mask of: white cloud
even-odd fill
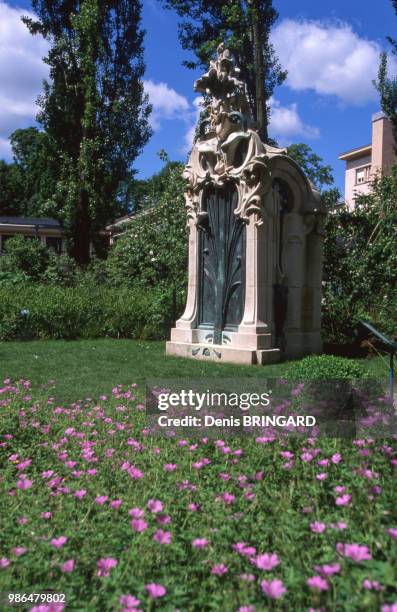
[[[42,58],[46,55],[48,47],[46,42],[39,36],[32,36],[20,19],[22,15],[34,16],[28,11],[12,7],[0,0],[0,157],[9,157],[10,151],[8,136],[17,128],[33,124],[38,110],[35,102],[42,87],[42,81],[48,74],[48,67],[42,62]]]
[[[349,24],[343,23],[331,24],[315,21],[285,19],[273,30],[272,41],[283,68],[288,70],[286,85],[296,91],[311,89],[321,95],[335,95],[346,104],[359,105],[378,98],[378,94],[371,83],[376,78],[379,64],[379,56],[382,50],[377,42],[361,38],[354,32]],[[389,65],[394,70],[396,63],[392,57]]]
[[[162,120],[179,119],[188,120],[191,109],[190,105],[187,99],[163,82],[155,83],[151,80],[147,80],[143,82],[145,90],[153,107],[152,113],[150,118],[150,122],[154,130],[160,129]]]
[[[290,144],[292,137],[300,136],[305,137],[310,139],[319,137],[319,132],[318,128],[305,124],[299,115],[296,103],[286,106],[281,106],[280,102],[274,98],[270,98],[270,121],[269,130],[271,134],[284,145]]]
[[[180,153],[185,154],[189,153],[193,145],[194,136],[202,107],[202,103],[203,99],[202,96],[197,96],[193,101],[193,108],[190,113],[189,125],[184,137],[184,144],[180,149]]]

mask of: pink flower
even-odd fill
[[[331,528],[335,530],[343,530],[347,528],[347,524],[343,521],[338,521],[340,522],[331,524]]]
[[[101,506],[105,504],[107,501],[109,496],[103,495],[95,498],[95,503],[96,503]]]
[[[23,547],[14,547],[12,550],[13,553],[18,557],[22,555],[26,552],[27,549]]]
[[[397,540],[397,528],[389,528],[388,530],[387,528],[387,532],[393,539]]]
[[[397,612],[397,601],[392,604],[384,604],[381,609],[381,612]]]
[[[121,499],[118,499],[111,501],[110,504],[109,504],[112,509],[117,509],[121,506],[122,502],[122,500]]]
[[[166,589],[163,585],[154,583],[150,583],[145,585],[145,588],[151,598],[155,599],[161,597],[162,597],[166,594],[167,590]]]
[[[75,560],[71,559],[69,560],[68,560],[60,566],[62,572],[65,573],[69,573],[73,571],[75,564]]]
[[[176,470],[177,466],[176,464],[174,464],[168,463],[164,465],[164,470],[168,472],[172,472]]]
[[[193,512],[198,511],[200,508],[200,504],[193,503],[189,503],[188,506],[188,510],[192,511]]]
[[[192,541],[192,545],[194,548],[201,549],[205,548],[208,544],[208,540],[204,538],[197,538]]]
[[[326,580],[320,576],[316,575],[308,579],[307,582],[308,586],[313,589],[319,591],[323,591],[328,590],[329,586]]]
[[[239,578],[247,582],[254,582],[256,579],[255,575],[247,573],[244,573],[239,575]]]
[[[23,471],[23,470],[31,465],[32,461],[31,459],[27,459],[22,461],[21,461],[16,467],[18,471]]]
[[[84,489],[79,489],[81,490],[77,490],[74,494],[74,498],[75,497],[79,499],[83,498],[86,494],[86,490]]]
[[[265,553],[258,556],[252,560],[253,564],[259,569],[270,571],[280,563],[278,556],[274,552],[273,554]]]
[[[364,546],[356,544],[349,544],[337,543],[336,548],[337,552],[342,556],[351,558],[353,561],[358,562],[373,559],[369,551],[367,546]]]
[[[254,612],[255,610],[255,606],[253,605],[249,605],[251,606],[240,606],[237,611],[238,612]]]
[[[163,529],[158,529],[154,535],[152,539],[158,542],[158,543],[167,545],[171,543],[172,536],[171,532],[162,530]]]
[[[3,569],[9,566],[10,564],[10,560],[4,557],[0,558],[0,569]]]
[[[235,499],[235,495],[231,494],[232,493],[225,492],[218,498],[222,501],[227,505],[230,505],[234,503]]]
[[[381,590],[381,586],[379,582],[377,581],[372,581],[368,579],[365,579],[363,582],[363,588],[365,588],[367,590],[372,590],[379,591]]]
[[[21,490],[25,490],[30,489],[33,483],[32,481],[25,477],[23,478],[21,477],[17,482],[15,486]]]
[[[328,478],[328,474],[325,472],[324,472],[316,475],[316,479],[320,481],[323,481],[327,479]]]
[[[310,528],[313,533],[321,533],[325,531],[326,527],[326,525],[325,524],[321,522],[316,521],[310,524]]]
[[[127,471],[127,472],[131,479],[136,480],[143,478],[144,474],[143,472],[134,466],[131,466]]]
[[[43,520],[48,520],[52,517],[52,513],[48,511],[46,512],[41,513],[41,518],[45,519]]]
[[[333,464],[339,464],[342,459],[341,455],[339,453],[335,453],[337,454],[332,455],[331,460]]]
[[[147,504],[147,506],[150,511],[155,514],[160,512],[163,510],[163,506],[162,502],[158,500],[150,499]]]
[[[121,595],[119,598],[119,603],[124,607],[128,609],[135,608],[139,606],[140,602],[137,598],[129,594],[127,595]]]
[[[353,495],[345,494],[341,496],[336,498],[335,503],[338,506],[345,506],[349,505]]]
[[[144,510],[137,507],[130,509],[128,513],[128,514],[134,518],[142,518],[144,515]]]
[[[53,470],[49,470],[41,473],[42,478],[45,479],[50,478],[54,473],[54,471]]]
[[[339,563],[335,563],[333,564],[315,565],[314,567],[315,571],[316,571],[324,577],[328,577],[333,575],[334,574],[339,573],[341,567]]]
[[[263,593],[272,599],[278,599],[282,597],[286,590],[281,580],[275,579],[271,581],[264,580],[260,583]]]
[[[50,541],[51,545],[55,547],[57,549],[61,548],[67,541],[69,539],[65,536],[61,536],[57,538],[54,538]]]
[[[102,558],[98,560],[97,565],[98,570],[97,575],[99,577],[108,577],[111,569],[117,566],[118,562],[116,559],[110,558]]]
[[[148,526],[145,520],[141,519],[133,519],[130,523],[131,526],[133,530],[139,533],[144,531],[146,530]]]
[[[212,575],[222,576],[228,572],[228,567],[222,563],[221,564],[217,564],[212,567],[211,572]]]
[[[244,542],[239,542],[237,543],[232,545],[232,549],[236,552],[245,556],[250,557],[254,556],[256,554],[256,550],[255,547],[249,546]]]

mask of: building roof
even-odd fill
[[[51,218],[20,217],[14,216],[0,216],[0,225],[10,225],[31,226],[45,228],[61,228],[62,226],[61,222],[55,219]]]
[[[371,154],[372,148],[372,144],[368,144],[368,145],[363,146],[352,149],[346,152],[339,155],[338,159],[342,160],[346,160],[346,161],[365,156]]]
[[[107,225],[105,229],[108,231],[113,231],[119,228],[125,224],[135,220],[152,212],[155,210],[155,206],[149,206],[129,214],[123,217],[117,219],[112,223]]]

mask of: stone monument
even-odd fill
[[[245,85],[240,78],[240,72],[229,51],[220,44],[217,60],[211,62],[209,69],[195,84],[195,90],[204,95],[206,114],[199,127],[199,136],[194,145],[184,173],[187,183],[185,194],[189,237],[188,293],[185,311],[171,332],[171,339],[167,344],[167,354],[199,359],[250,364],[264,364],[277,361],[283,356],[292,357],[321,352],[322,345],[320,336],[323,232],[325,213],[318,194],[295,161],[286,154],[286,150],[269,146],[261,141],[252,120]]]

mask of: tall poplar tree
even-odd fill
[[[397,77],[388,77],[388,62],[386,52],[382,52],[381,54],[377,80],[374,84],[380,95],[380,101],[382,110],[390,120],[392,127],[396,152],[397,150]],[[387,35],[387,39],[391,46],[392,53],[397,56],[397,40]],[[392,0],[392,4],[394,11],[397,17],[397,0]]]
[[[58,181],[55,195],[60,217],[64,219],[69,239],[71,253],[81,265],[89,262],[91,242],[99,252],[99,231],[120,211],[121,191],[126,182],[134,173],[133,162],[150,136],[148,120],[151,109],[143,88],[142,78],[144,73],[143,48],[144,32],[141,27],[141,3],[137,0],[32,0],[32,7],[38,19],[23,18],[32,34],[41,34],[51,45],[45,61],[49,66],[49,78],[39,99],[40,111],[38,118],[56,148],[58,160]]]
[[[282,70],[270,40],[270,32],[278,17],[278,13],[274,7],[272,0],[160,0],[167,8],[175,10],[181,18],[179,26],[179,38],[183,48],[194,53],[197,59],[183,62],[188,68],[207,67],[210,59],[214,56],[217,47],[222,41],[231,50],[241,70],[242,79],[246,81],[252,115],[256,121],[260,135],[264,141],[268,143],[269,102],[275,87],[283,83],[286,77],[286,72]]]

